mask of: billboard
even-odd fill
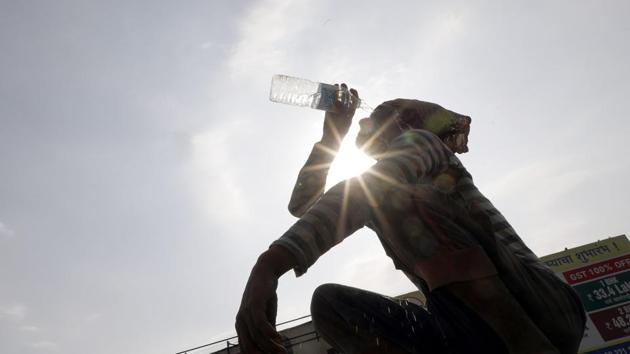
[[[548,266],[564,281],[573,286],[581,299],[587,314],[586,330],[580,348],[580,353],[589,354],[630,354],[630,243],[625,235],[621,235],[546,256],[540,259]]]

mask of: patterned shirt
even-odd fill
[[[328,164],[333,160],[320,144],[316,144],[305,166],[300,172],[289,207],[290,211],[300,218],[284,235],[273,243],[289,250],[297,259],[296,275],[301,275],[325,252],[365,225],[375,231],[388,256],[392,259],[396,268],[401,270],[425,293],[449,283],[476,279],[497,274],[543,332],[552,336],[570,329],[558,327],[557,323],[578,323],[583,313],[572,289],[556,277],[525,244],[503,216],[475,186],[472,178],[460,161],[436,135],[424,130],[408,130],[392,141],[387,153],[362,175],[339,183],[323,194]]]

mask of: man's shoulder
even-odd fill
[[[427,130],[421,129],[408,129],[401,133],[399,137],[407,137],[408,139],[419,138],[424,138],[434,140],[434,139],[439,140],[441,139],[435,134],[434,133]]]
[[[397,154],[412,153],[416,153],[429,152],[432,158],[438,158],[448,160],[450,164],[461,165],[461,162],[444,142],[435,134],[429,131],[420,129],[410,129],[402,133],[391,142],[390,149],[393,153],[399,152]]]
[[[397,137],[392,141],[391,146],[395,148],[414,147],[428,147],[447,148],[439,137],[433,133],[429,131],[420,129],[410,129],[403,132]]]

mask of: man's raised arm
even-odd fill
[[[358,101],[358,94],[356,90],[352,89],[348,90],[346,85],[342,84],[340,88],[340,94],[336,103],[338,108],[336,112],[326,112],[323,130],[323,134],[321,140],[315,144],[305,164],[299,172],[291,197],[288,208],[291,214],[297,217],[301,216],[321,197],[324,192],[328,171],[338,151],[342,141],[349,129],[355,112]],[[345,108],[343,102],[351,98],[351,104]]]

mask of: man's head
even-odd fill
[[[464,153],[468,151],[467,143],[471,120],[469,116],[464,116],[446,109],[434,103],[408,99],[396,99],[382,103],[376,108],[369,117],[359,120],[360,130],[356,140],[356,145],[368,154],[375,157],[384,152],[391,141],[405,131],[412,129],[421,129],[429,131],[440,137],[445,144],[455,153]]]

